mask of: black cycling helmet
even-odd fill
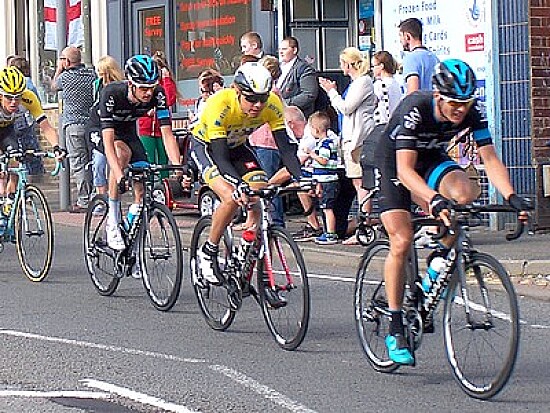
[[[241,91],[246,93],[261,94],[268,94],[272,87],[272,78],[270,72],[262,65],[256,62],[247,62],[240,66],[235,73],[234,82]]]
[[[157,64],[149,55],[135,55],[128,59],[125,65],[125,69],[126,75],[129,81],[134,84],[140,86],[140,85],[147,86],[153,85],[157,83],[159,78],[159,72]]]
[[[447,59],[437,64],[432,79],[433,87],[443,96],[456,101],[468,101],[473,99],[476,88],[476,77],[471,67],[463,61],[458,59]]]

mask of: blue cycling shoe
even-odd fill
[[[410,365],[414,364],[414,359],[411,353],[406,340],[401,334],[397,334],[395,335],[390,335],[386,336],[385,342],[388,350],[388,354],[390,359],[396,363],[404,365]]]

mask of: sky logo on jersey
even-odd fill
[[[417,107],[414,107],[409,113],[404,116],[403,125],[406,129],[413,130],[415,130],[417,125],[419,124],[421,120],[421,116]]]

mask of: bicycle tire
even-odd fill
[[[384,264],[389,251],[389,241],[385,239],[377,239],[366,250],[361,259],[358,267],[355,284],[354,299],[356,329],[361,347],[372,367],[378,372],[390,373],[398,369],[400,365],[392,361],[389,357],[384,338],[389,334],[390,317],[387,313],[387,302],[384,279]]]
[[[310,294],[306,268],[303,257],[296,243],[285,229],[279,228],[270,228],[268,236],[269,250],[264,253],[269,254],[276,288],[280,296],[286,300],[286,305],[276,309],[270,307],[264,295],[265,257],[258,262],[257,275],[259,302],[268,328],[278,345],[285,350],[295,350],[303,341],[307,332],[310,314]],[[288,278],[289,273],[292,277],[292,283]]]
[[[139,257],[141,268],[143,285],[154,307],[160,311],[169,311],[175,304],[179,296],[183,275],[183,251],[179,231],[174,217],[167,206],[153,202],[147,214],[147,222],[142,222],[139,246]]]
[[[97,194],[91,202],[85,216],[84,229],[84,254],[87,270],[94,286],[99,294],[105,296],[110,296],[115,292],[119,284],[120,280],[116,275],[115,270],[114,257],[107,245],[106,236],[106,228],[108,213],[108,203],[105,197]]]
[[[212,219],[209,215],[201,217],[195,226],[191,240],[190,253],[190,260],[191,282],[201,311],[208,325],[214,330],[223,331],[230,327],[236,315],[236,311],[230,307],[227,297],[227,291],[226,287],[213,285],[203,282],[201,277],[197,257],[197,253],[207,239],[212,225]],[[231,243],[227,230],[222,240],[219,250],[218,261],[221,268],[223,271],[223,265],[226,261],[225,258],[231,251]]]
[[[40,189],[32,185],[27,185],[25,189],[25,198],[21,197],[18,202],[15,219],[15,238],[16,248],[21,266],[24,273],[28,279],[34,282],[39,282],[44,280],[48,274],[51,268],[53,255],[54,243],[53,223],[50,208],[44,195]]]
[[[448,297],[445,301],[443,321],[444,341],[448,360],[455,378],[464,392],[473,398],[490,399],[499,393],[507,383],[511,375],[517,358],[520,330],[517,298],[511,281],[505,268],[492,256],[482,253],[472,253],[465,266],[467,281],[466,286],[461,285],[456,274],[448,288]],[[467,288],[469,306],[476,329],[467,324],[462,288]],[[491,316],[489,325],[487,311]],[[469,350],[474,354],[466,354]]]

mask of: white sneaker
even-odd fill
[[[110,248],[117,251],[123,251],[126,247],[119,228],[118,225],[109,225],[109,223],[106,227],[107,243]]]
[[[223,283],[223,279],[221,275],[218,276],[216,273],[219,272],[219,269],[214,261],[214,257],[208,253],[204,252],[202,246],[197,253],[198,266],[200,270],[200,274],[199,277],[201,277],[209,283],[215,285],[220,285]]]

